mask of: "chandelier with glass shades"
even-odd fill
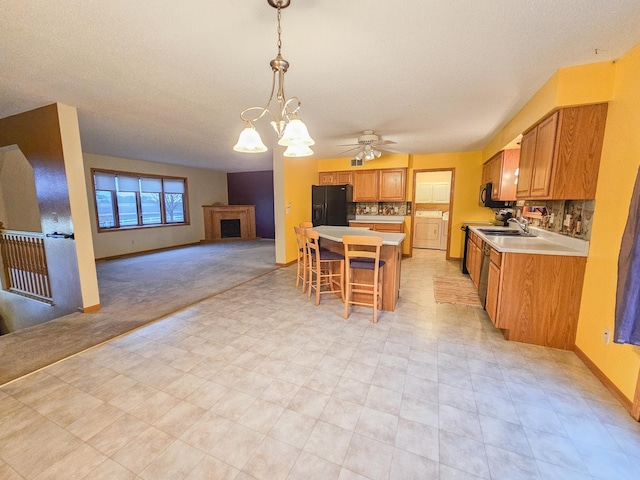
[[[233,148],[236,151],[246,153],[259,153],[267,151],[267,147],[263,143],[259,134],[253,124],[268,113],[272,119],[271,123],[276,132],[279,139],[277,144],[287,147],[283,156],[292,157],[312,156],[313,152],[310,147],[316,143],[310,136],[306,126],[298,117],[297,113],[302,103],[295,96],[287,100],[284,91],[284,76],[290,64],[281,56],[281,9],[290,6],[290,0],[267,0],[268,4],[277,9],[277,57],[270,62],[273,74],[271,93],[267,103],[264,107],[251,106],[240,113],[240,117],[245,123],[245,127],[240,134],[238,141]],[[271,106],[274,96],[274,91],[277,105]]]

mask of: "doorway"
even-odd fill
[[[413,253],[414,249],[444,251],[447,259],[449,259],[451,222],[453,211],[453,194],[455,169],[444,168],[442,169],[426,169],[414,171],[413,188],[413,196],[411,248]]]

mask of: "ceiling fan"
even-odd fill
[[[346,153],[357,151],[354,158],[361,165],[363,161],[369,161],[380,157],[384,151],[395,153],[393,150],[389,150],[386,146],[396,144],[396,142],[389,140],[381,140],[379,135],[375,134],[373,130],[364,130],[357,140],[357,143],[351,144],[344,144],[339,146],[346,146],[353,147],[336,155],[337,156],[342,156]]]

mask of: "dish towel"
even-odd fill
[[[622,344],[626,343],[640,345],[640,209],[640,169],[639,169],[630,206],[627,224],[622,239],[618,263],[618,283],[616,297],[615,323],[614,334],[614,342]]]

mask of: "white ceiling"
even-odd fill
[[[286,76],[286,94],[302,100],[301,116],[316,141],[316,158],[328,158],[346,149],[337,145],[354,142],[363,129],[372,129],[407,153],[417,154],[480,150],[558,68],[616,59],[640,42],[640,2],[636,0],[401,0],[294,0],[282,13],[282,55],[292,64]],[[87,152],[231,171],[271,170],[271,153],[251,155],[231,151],[243,124],[238,115],[243,108],[266,103],[271,83],[270,61],[276,54],[276,11],[263,0],[131,0],[40,2],[20,0],[0,0],[0,118],[58,101],[78,108],[83,149]],[[255,125],[270,148],[277,138],[265,118]]]

